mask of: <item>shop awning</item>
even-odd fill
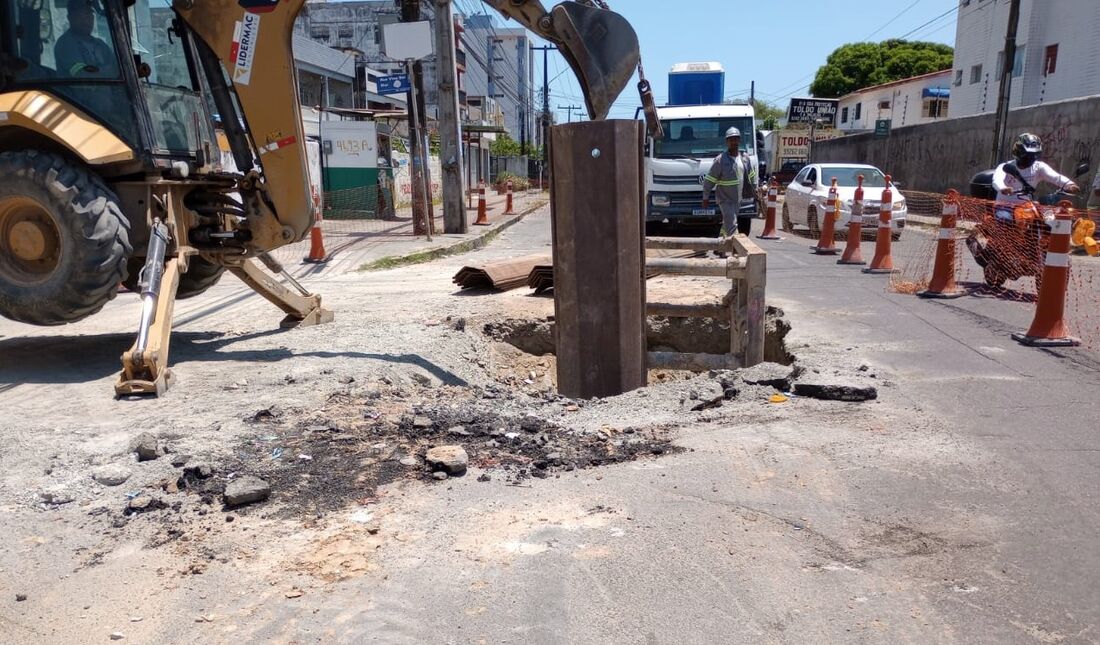
[[[947,99],[950,95],[950,89],[945,87],[932,87],[922,89],[922,98],[942,98]]]

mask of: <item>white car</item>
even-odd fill
[[[863,175],[864,199],[862,225],[863,235],[874,237],[877,233],[881,199],[886,183],[885,174],[875,166],[856,164],[811,164],[803,168],[787,188],[782,210],[783,231],[792,232],[797,225],[808,228],[813,235],[818,235],[826,213],[825,203],[828,197],[832,178],[837,178],[840,207],[837,217],[836,233],[846,233],[852,213],[853,200],[858,176]],[[892,238],[897,240],[905,226],[907,214],[906,200],[896,185],[892,184]]]

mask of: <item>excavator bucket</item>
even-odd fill
[[[550,13],[555,38],[560,51],[576,75],[584,95],[587,109],[591,119],[600,120],[606,118],[612,105],[630,81],[640,61],[639,39],[628,21],[617,13],[576,2],[564,2],[554,7]]]

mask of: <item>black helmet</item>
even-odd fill
[[[1042,142],[1039,136],[1029,133],[1023,133],[1017,137],[1012,147],[1012,153],[1018,164],[1025,167],[1029,166],[1037,160],[1041,154],[1042,150]]]

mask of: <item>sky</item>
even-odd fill
[[[876,41],[904,37],[908,40],[924,40],[954,45],[958,0],[887,0],[880,2],[845,0],[607,0],[611,8],[626,17],[638,34],[644,68],[659,106],[667,100],[667,73],[675,62],[719,61],[726,69],[726,98],[748,98],[751,81],[756,80],[756,96],[786,108],[790,96],[809,96],[808,85],[831,51],[847,42]],[[584,104],[579,85],[561,56],[552,53],[549,63],[551,107]],[[633,81],[612,108],[610,118],[633,118],[640,102]],[[541,52],[536,52],[536,88],[542,85]],[[557,109],[559,122],[567,121],[567,112]],[[548,10],[554,0],[544,0]]]

